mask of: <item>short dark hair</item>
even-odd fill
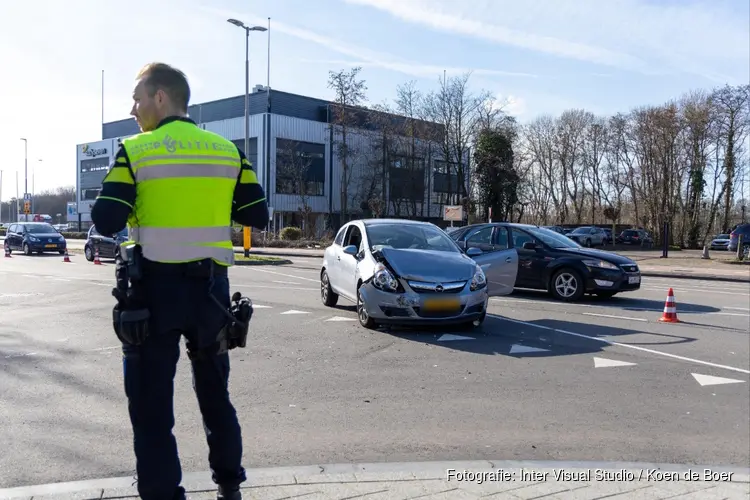
[[[167,64],[163,63],[154,62],[146,65],[138,72],[136,79],[144,79],[144,85],[149,95],[152,96],[159,90],[163,90],[169,97],[173,104],[180,107],[183,112],[187,111],[190,98],[190,88],[185,74],[181,71]]]

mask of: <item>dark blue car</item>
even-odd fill
[[[66,240],[61,234],[48,223],[38,222],[21,222],[19,223],[13,223],[9,226],[3,246],[11,251],[17,250],[21,251],[26,255],[31,255],[32,253],[57,252],[64,255],[66,248]]]

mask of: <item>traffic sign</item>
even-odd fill
[[[26,201],[30,201],[32,199],[32,195],[29,193],[25,193],[23,199]]]
[[[30,214],[31,212],[31,204],[30,200],[24,200],[24,213],[26,214]]]

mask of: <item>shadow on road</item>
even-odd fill
[[[695,338],[678,335],[665,334],[567,321],[543,319],[521,323],[498,316],[488,315],[481,328],[473,331],[462,331],[450,326],[430,328],[387,327],[379,328],[380,332],[408,341],[413,341],[476,354],[491,355],[500,355],[518,358],[539,358],[594,353],[599,352],[608,345],[608,340],[620,343],[641,346],[660,346],[695,342]],[[629,335],[638,335],[650,340],[638,341],[630,341],[621,338]]]
[[[596,296],[586,296],[577,304],[618,309],[624,311],[664,311],[665,300],[656,300],[634,297],[630,297],[626,294],[612,298],[604,298]],[[544,291],[528,290],[524,289],[514,291],[511,297],[515,299],[532,301],[537,302],[543,302],[566,307],[566,303],[560,301],[552,298]],[[721,309],[711,306],[701,304],[687,303],[679,301],[677,303],[678,311],[697,313],[705,313],[720,312]],[[665,289],[665,299],[667,293]]]

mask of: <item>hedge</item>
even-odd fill
[[[294,240],[278,239],[267,239],[265,242],[260,235],[252,233],[252,247],[281,248],[295,248],[299,249],[310,248],[325,248],[332,243],[328,240],[314,240],[298,239]],[[62,236],[70,240],[85,240],[88,236],[86,232],[61,232]],[[243,246],[243,237],[242,233],[232,233],[232,241],[235,246]],[[6,236],[6,229],[2,228],[0,231],[0,236]]]

